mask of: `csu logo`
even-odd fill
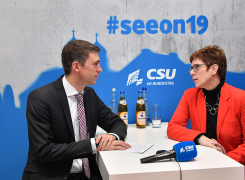
[[[147,74],[147,78],[151,80],[157,79],[160,80],[165,78],[168,79],[172,79],[174,78],[176,73],[176,69],[174,69],[173,68],[172,73],[170,77],[170,69],[157,69],[159,70],[155,69],[151,69],[149,70],[148,70]]]
[[[185,146],[185,149],[183,146],[180,150],[180,153],[192,151],[194,150],[194,146],[192,145],[188,146]]]
[[[186,151],[186,152],[191,151],[192,151],[194,150],[194,146],[192,145],[188,146],[185,147]]]
[[[149,80],[160,80],[164,79],[164,78],[168,80],[174,79],[176,74],[176,69],[171,69],[173,70],[167,69],[149,69],[146,74],[146,75]],[[134,83],[136,83],[136,87],[137,86],[143,83],[143,78],[139,79],[139,75],[140,69],[133,72],[128,75],[127,85],[125,86],[128,86]],[[150,83],[150,84],[147,82],[147,86],[152,84],[152,81]],[[166,81],[164,85],[167,85],[167,81]],[[169,84],[173,85],[173,82]],[[154,83],[153,81],[153,85],[155,85]]]
[[[127,82],[127,86],[132,84],[136,82],[136,86],[142,83],[143,79],[142,77],[142,79],[138,79],[139,75],[140,69],[136,71],[130,74],[129,74]]]
[[[180,153],[185,152],[184,148],[183,147],[180,149]]]

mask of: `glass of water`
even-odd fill
[[[152,107],[152,114],[151,112],[152,116],[152,127],[155,128],[160,128],[161,126],[161,109],[160,104],[153,104]]]

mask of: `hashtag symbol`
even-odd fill
[[[116,31],[116,29],[118,29],[118,25],[116,25],[120,22],[118,21],[116,16],[114,16],[114,20],[112,16],[110,16],[110,20],[107,21],[108,26],[107,27],[108,31],[109,29],[109,34],[113,33],[114,35]]]

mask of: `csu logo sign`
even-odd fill
[[[180,153],[185,152],[184,148],[183,147],[180,149]]]
[[[139,75],[140,69],[136,71],[130,74],[129,74],[127,82],[127,86],[136,82],[136,86],[142,83],[143,79],[142,77],[142,79],[138,79]]]
[[[176,73],[176,69],[174,69],[173,68],[172,73],[170,77],[170,69],[152,69],[148,70],[147,74],[147,78],[151,80],[157,79],[160,80],[165,78],[168,79],[172,79],[174,78]]]
[[[192,145],[188,146],[185,146],[185,149],[183,146],[180,150],[180,153],[192,151],[194,150],[194,146]]]
[[[194,146],[192,145],[188,146],[185,147],[186,151],[186,152],[191,151],[192,151],[194,150]]]
[[[153,80],[163,80],[161,79],[171,80],[175,78],[176,73],[176,69],[171,69],[173,70],[167,69],[149,69],[146,74],[147,78],[152,81],[148,82],[147,81],[147,85],[174,85],[174,81],[166,81],[162,82],[156,81],[158,82],[153,82]],[[136,83],[136,87],[137,86],[143,83],[143,78],[139,79],[139,77],[140,69],[136,71],[131,73],[128,75],[127,86],[132,85],[130,84]]]

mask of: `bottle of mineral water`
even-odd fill
[[[117,114],[117,99],[116,92],[116,88],[112,88],[111,97],[111,102],[110,107],[112,112],[116,114]]]

